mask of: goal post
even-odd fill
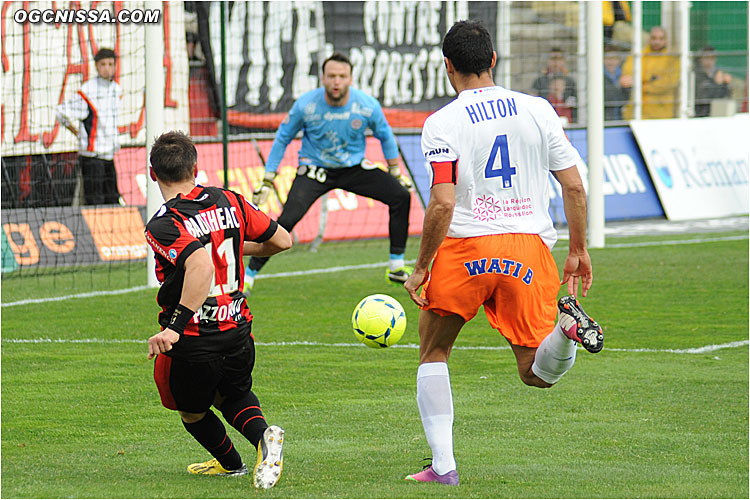
[[[588,244],[590,248],[602,248],[605,244],[604,230],[605,214],[603,185],[604,179],[603,167],[604,147],[603,135],[604,131],[603,58],[603,38],[602,7],[601,2],[592,1],[586,3],[587,25],[587,65],[587,79],[589,87],[587,108],[587,128],[589,187],[588,198],[589,202],[588,225]]]
[[[144,167],[147,186],[146,205],[146,223],[153,216],[163,202],[163,198],[156,182],[152,180],[149,174],[149,159],[152,146],[157,136],[164,131],[164,70],[163,66],[164,54],[164,40],[161,27],[157,25],[145,25],[145,41],[147,49],[145,53],[145,94],[146,108],[145,112],[146,128],[146,161]],[[148,246],[148,255],[146,262],[147,284],[152,287],[159,286],[155,273],[155,262],[153,250]],[[162,2],[149,1],[145,4],[152,8],[158,8]]]

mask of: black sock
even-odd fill
[[[256,395],[251,390],[248,395],[240,398],[231,400],[227,399],[222,403],[221,408],[222,413],[227,422],[229,423],[242,434],[257,448],[259,443],[262,438],[263,433],[268,426],[263,415],[260,407],[260,403]]]
[[[252,256],[249,261],[248,268],[255,271],[260,271],[262,268],[271,257],[258,257]]]
[[[194,423],[187,423],[183,421],[185,429],[214,457],[220,462],[223,468],[229,471],[238,469],[242,467],[242,460],[226,431],[225,427],[215,414],[209,409],[203,419]]]

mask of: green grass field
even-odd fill
[[[196,477],[186,473],[186,464],[207,459],[208,455],[184,430],[177,415],[160,406],[144,341],[157,330],[155,290],[2,308],[2,497],[165,498],[748,498],[748,240],[660,245],[658,241],[747,235],[746,232],[607,240],[618,245],[649,241],[655,246],[594,249],[595,283],[583,305],[605,328],[605,350],[595,356],[580,350],[575,366],[553,389],[541,390],[522,385],[508,344],[489,328],[482,312],[464,328],[450,362],[455,408],[455,451],[462,485],[456,488],[408,483],[402,477],[419,470],[422,458],[429,456],[415,400],[417,310],[403,289],[385,285],[382,266],[284,277],[267,277],[279,273],[381,262],[388,248],[384,241],[324,245],[316,255],[299,248],[271,259],[251,298],[258,358],[253,380],[268,420],[286,428],[285,467],[281,482],[271,491],[255,491],[245,478]],[[398,347],[378,351],[357,344],[350,327],[351,310],[363,296],[386,292],[401,301],[408,315],[407,332]],[[71,290],[126,288],[140,283],[93,270]],[[3,304],[29,297],[45,276],[29,280],[2,280]],[[229,432],[248,465],[254,464],[255,450],[232,428]],[[559,263],[564,257],[565,241],[553,253]],[[411,241],[408,258],[415,258],[418,242]],[[699,348],[735,342],[731,346],[715,350]]]

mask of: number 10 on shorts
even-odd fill
[[[502,188],[507,189],[512,187],[512,176],[516,174],[516,168],[511,166],[510,161],[507,134],[496,136],[488,161],[485,168],[485,178],[502,177]],[[500,154],[500,168],[496,168],[496,158],[499,150]]]

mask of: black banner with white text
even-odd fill
[[[353,63],[353,85],[378,99],[384,107],[387,118],[393,127],[422,127],[425,117],[451,100],[455,94],[446,77],[441,48],[443,35],[456,20],[470,18],[482,20],[494,39],[496,32],[497,3],[458,1],[428,2],[404,1],[356,1],[352,2],[234,2],[226,4],[226,76],[228,117],[230,125],[258,129],[275,129],[298,97],[319,86],[320,63],[335,50],[346,54]],[[218,2],[196,2],[201,42],[214,83],[220,84],[221,52],[220,6]]]

